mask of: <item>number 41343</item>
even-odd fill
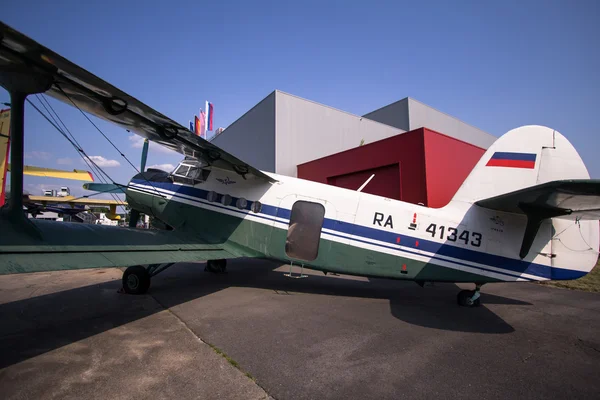
[[[465,245],[471,245],[475,247],[481,247],[482,234],[477,232],[471,232],[467,230],[460,230],[456,228],[452,227],[438,226],[433,223],[428,226],[426,232],[430,233],[432,237],[438,237],[441,239],[445,239],[451,242],[455,242],[459,241],[464,242]]]

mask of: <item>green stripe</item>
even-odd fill
[[[272,258],[286,263],[293,261],[297,264],[303,264],[311,269],[352,275],[399,279],[456,282],[497,282],[501,280],[442,266],[432,263],[427,263],[355,246],[349,244],[349,239],[344,243],[321,238],[318,256],[314,261],[291,260],[285,253],[286,230],[261,223],[174,201],[168,201],[161,210],[165,221],[186,230],[193,230],[195,235],[201,235],[204,240],[224,243],[227,251],[244,256]],[[405,264],[407,273],[402,273]]]

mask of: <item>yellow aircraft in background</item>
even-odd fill
[[[120,220],[120,216],[116,214],[116,206],[127,206],[126,202],[118,200],[79,198],[70,195],[64,196],[44,196],[28,195],[24,200],[25,205],[31,205],[40,204],[44,207],[54,204],[67,204],[74,208],[77,205],[108,206],[110,211],[105,215],[112,220]],[[9,129],[10,113],[10,109],[0,110],[0,187],[1,191],[0,198],[0,207],[4,204],[6,199],[5,186],[7,172],[11,171],[8,161],[8,157],[10,146],[10,133]],[[53,178],[67,179],[88,182],[94,182],[91,172],[84,170],[75,170],[70,171],[55,169],[32,166],[24,166],[24,175]]]

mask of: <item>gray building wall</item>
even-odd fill
[[[410,125],[409,126],[409,131],[423,127],[431,129],[463,141],[485,149],[487,149],[498,138],[494,136],[468,124],[456,118],[437,110],[409,97],[408,99],[408,108]]]
[[[374,111],[364,115],[363,117],[376,121],[401,129],[408,132],[410,129],[408,107],[409,98],[405,98],[403,99]]]
[[[488,148],[497,138],[485,132],[413,99],[406,98],[369,113],[362,117],[276,90],[228,127],[219,135],[212,139],[213,143],[260,170],[297,177],[297,165],[357,147],[363,139],[365,144],[403,133],[407,131],[425,127],[483,148]]]
[[[219,135],[212,139],[212,143],[229,152],[241,160],[260,170],[271,172],[275,172],[275,92],[273,92],[228,127]]]
[[[358,116],[276,90],[276,169],[276,173],[293,177],[297,177],[297,165],[359,146],[363,138],[365,144],[403,133],[403,130],[372,120]]]
[[[482,148],[487,149],[497,138],[456,118],[435,109],[414,99],[408,97],[364,115],[364,117],[408,131],[424,127],[472,144]]]

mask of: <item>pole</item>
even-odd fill
[[[10,185],[11,189],[11,193],[8,205],[8,213],[13,216],[23,215],[23,181],[24,159],[24,106],[26,95],[19,92],[11,92],[11,118],[10,122],[11,142],[11,161],[11,180]]]

